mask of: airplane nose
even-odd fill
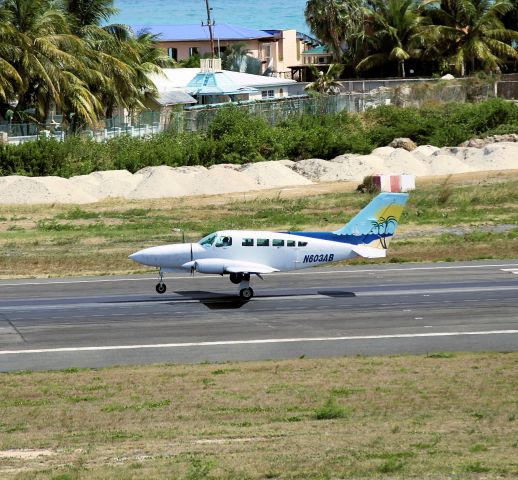
[[[173,245],[166,245],[147,248],[136,252],[128,256],[128,258],[136,262],[144,265],[164,268],[168,267],[169,268],[180,266],[190,258],[189,248],[190,244],[175,244]]]
[[[141,263],[142,258],[143,260],[143,256],[140,252],[136,252],[128,256],[128,258],[138,263]]]

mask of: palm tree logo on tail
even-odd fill
[[[378,235],[380,243],[383,249],[387,249],[387,237],[393,233],[397,225],[398,221],[394,216],[391,215],[386,217],[381,217],[377,220],[372,220],[372,231]],[[390,231],[391,226],[395,227]]]

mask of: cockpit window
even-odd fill
[[[216,233],[211,233],[213,234],[210,234],[201,239],[198,243],[203,246],[208,247],[212,246],[217,235]]]
[[[227,247],[232,245],[232,238],[229,236],[219,236],[217,240],[215,246],[218,247]]]

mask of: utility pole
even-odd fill
[[[212,59],[216,58],[215,57],[214,41],[212,28],[214,24],[212,20],[211,19],[211,9],[209,5],[209,0],[205,0],[206,5],[207,17],[207,24],[209,31],[210,43]]]

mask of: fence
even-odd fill
[[[339,95],[310,97],[304,96],[296,96],[277,99],[235,103],[235,105],[263,118],[271,124],[277,124],[291,118],[311,114],[329,114],[343,111],[352,112],[359,112],[382,105],[418,106],[452,102],[469,102],[495,97],[518,101],[518,76],[511,76],[495,81],[482,80],[475,78],[448,80],[424,79],[408,79],[354,80],[341,82],[343,92]],[[174,111],[164,119],[159,112],[148,111],[128,118],[116,117],[107,120],[97,128],[84,129],[79,133],[98,141],[105,141],[115,136],[126,135],[134,137],[143,137],[163,131],[178,132],[207,131],[210,124],[224,104],[216,105],[191,107],[181,110]],[[8,124],[0,125],[0,132],[7,132],[9,143],[15,144],[37,139],[41,135],[61,140],[72,131],[61,128],[54,123],[41,130],[34,124]]]
[[[98,141],[105,141],[116,136],[127,135],[133,137],[145,137],[159,132],[164,129],[160,124],[160,112],[149,111],[127,118],[119,116],[107,119],[100,125],[96,127],[84,128],[80,129],[80,134]],[[68,135],[78,131],[70,127],[62,127],[62,125],[57,123],[56,119],[60,120],[61,116],[55,116],[52,121],[43,127],[34,123],[24,123],[20,124],[10,123],[0,124],[0,132],[8,133],[8,144],[18,144],[38,139],[40,137],[52,138],[61,141]]]

